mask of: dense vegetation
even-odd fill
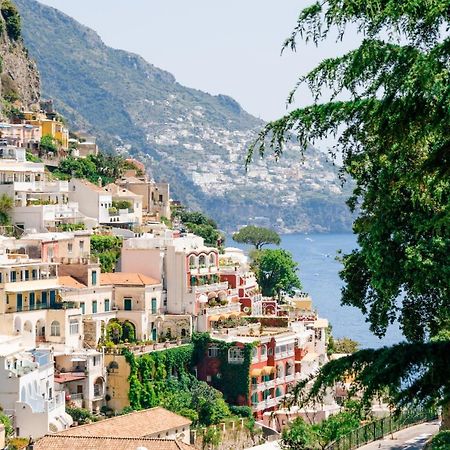
[[[172,208],[172,220],[178,218],[183,225],[189,231],[203,238],[205,245],[215,247],[222,247],[225,241],[224,235],[217,229],[217,225],[215,221],[204,214],[204,213],[196,211],[192,212],[182,207]]]
[[[17,41],[21,38],[21,19],[18,11],[14,4],[9,0],[1,0],[0,7],[0,11],[5,21],[7,33],[10,39]]]
[[[267,249],[253,253],[253,265],[257,275],[258,283],[264,296],[275,297],[280,300],[283,293],[292,295],[295,289],[301,289],[302,286],[297,273],[298,265],[294,260],[291,253],[283,249]]]
[[[137,169],[134,165],[120,156],[109,155],[101,152],[96,155],[89,155],[85,158],[76,158],[69,156],[61,161],[57,169],[52,172],[55,177],[62,179],[70,179],[71,177],[87,179],[91,182],[96,184],[101,180],[103,186],[116,181],[123,173],[127,169]],[[53,141],[49,141],[46,148],[52,148]],[[45,135],[42,139],[46,138]],[[43,145],[41,141],[41,147]]]
[[[130,375],[128,380],[130,384],[129,396],[131,408],[135,410],[157,406],[162,406],[172,411],[191,419],[195,425],[206,425],[217,424],[226,417],[230,417],[231,413],[221,393],[203,382],[199,381],[189,372],[192,365],[193,345],[188,345],[159,352],[155,352],[136,357],[129,350],[123,350],[130,367]]]
[[[342,302],[357,307],[367,316],[372,332],[381,337],[391,323],[398,319],[408,343],[378,350],[362,350],[325,366],[314,385],[311,395],[316,395],[350,372],[355,378],[355,387],[364,387],[364,400],[387,390],[392,404],[444,404],[443,427],[450,428],[450,333],[450,268],[448,256],[450,252],[450,179],[449,175],[450,159],[450,69],[449,4],[447,0],[425,1],[380,2],[376,0],[327,0],[314,3],[300,12],[297,25],[284,46],[295,49],[299,38],[319,44],[334,30],[342,37],[356,26],[362,33],[359,47],[341,56],[325,60],[300,80],[312,90],[315,103],[308,107],[294,110],[265,127],[251,150],[264,154],[268,147],[278,156],[282,155],[285,144],[294,134],[305,151],[309,143],[329,135],[337,134],[336,150],[343,154],[343,172],[357,183],[347,205],[358,215],[353,226],[360,247],[344,257],[341,276],[345,283]],[[343,91],[351,97],[347,100],[336,100]]]
[[[113,272],[121,253],[122,243],[122,238],[110,235],[93,235],[91,238],[91,255],[99,258],[102,272]]]
[[[325,449],[327,445],[359,427],[362,419],[361,410],[359,403],[352,402],[339,413],[333,415],[317,424],[310,424],[306,422],[300,417],[296,419],[286,428],[282,431],[281,448],[284,450],[308,450]]]

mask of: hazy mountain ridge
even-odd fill
[[[256,222],[274,225],[281,231],[346,231],[350,228],[351,218],[344,204],[344,196],[335,167],[328,163],[324,155],[316,150],[310,148],[304,166],[292,154],[277,164],[271,160],[257,161],[246,176],[243,164],[247,147],[263,122],[244,111],[234,99],[223,95],[215,96],[178,84],[173,75],[148,63],[138,55],[107,47],[96,33],[55,9],[40,4],[34,0],[15,0],[23,16],[24,38],[31,55],[35,58],[41,73],[44,96],[54,98],[58,109],[68,118],[72,128],[81,128],[98,135],[103,146],[110,148],[119,147],[146,160],[156,179],[165,179],[171,183],[173,196],[194,208],[201,208],[217,219],[222,227],[230,229],[256,218]]]

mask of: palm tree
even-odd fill
[[[10,224],[10,219],[11,219],[10,215],[11,211],[13,208],[13,198],[4,193],[0,197],[0,225],[6,225]]]

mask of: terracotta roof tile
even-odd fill
[[[102,273],[100,276],[100,285],[138,285],[142,286],[149,285],[161,284],[161,282],[155,279],[139,273],[114,272],[116,273]]]
[[[146,448],[148,450],[187,450],[194,449],[194,447],[184,443],[173,440],[137,438],[98,437],[90,436],[76,436],[56,434],[45,436],[34,444],[34,450],[104,450],[108,449],[121,450],[135,450],[140,447]]]
[[[70,428],[59,433],[63,435],[84,436],[109,437],[113,435],[117,437],[148,437],[160,433],[164,433],[168,430],[190,426],[191,420],[160,407],[153,408],[107,419],[88,424]]]
[[[61,286],[70,288],[74,288],[79,289],[86,288],[86,285],[83,284],[78,281],[74,278],[70,276],[59,276],[58,278],[58,282]]]

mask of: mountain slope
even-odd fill
[[[171,74],[155,67],[136,55],[107,47],[96,33],[55,9],[40,4],[34,0],[15,0],[23,16],[24,39],[41,72],[44,96],[54,98],[57,107],[68,119],[72,127],[89,131],[97,135],[105,148],[116,148],[142,158],[151,169],[152,175],[157,179],[170,181],[173,196],[194,208],[200,208],[217,219],[222,228],[230,229],[250,221],[272,225],[281,230],[324,230],[341,231],[349,229],[351,221],[343,201],[345,196],[338,180],[336,168],[327,162],[323,154],[311,148],[303,165],[292,156],[276,164],[271,159],[256,162],[246,176],[243,164],[246,148],[263,122],[244,111],[236,101],[224,95],[215,96],[180,85]]]
[[[8,0],[2,0],[0,7],[0,85],[1,115],[3,119],[9,116],[12,110],[22,107],[29,108],[38,107],[40,95],[40,84],[39,75],[35,63],[30,59],[21,39],[20,15],[14,5]]]

